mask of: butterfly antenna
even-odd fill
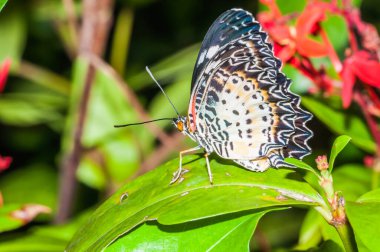
[[[159,118],[161,119],[156,119],[142,122],[134,123],[119,125],[114,125],[115,128],[124,127],[136,125],[139,125],[153,122],[157,121],[166,120],[175,120],[175,118]]]
[[[180,114],[179,113],[170,99],[161,86],[158,82],[154,77],[150,70],[149,70],[148,66],[146,66],[146,70],[150,76],[157,85],[168,100],[177,114],[179,118]]]

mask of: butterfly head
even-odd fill
[[[191,130],[189,122],[189,118],[185,116],[180,116],[177,118],[173,119],[173,122],[176,128],[181,132],[186,135],[192,135],[193,131]]]
[[[179,116],[178,118],[173,119],[173,122],[175,126],[179,131],[184,133],[187,132],[188,132],[187,122],[187,118],[183,116]]]

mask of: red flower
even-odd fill
[[[8,169],[12,161],[12,157],[7,157],[9,156],[3,157],[0,155],[0,172],[5,170]]]
[[[0,92],[2,92],[5,86],[5,85],[9,71],[11,63],[11,61],[8,57],[7,59],[5,59],[0,67]]]
[[[8,58],[3,61],[2,65],[0,65],[0,92],[2,92],[5,86],[11,63],[11,60]],[[0,154],[0,172],[6,170],[10,165],[12,161],[12,158],[10,157],[2,157]]]
[[[342,93],[343,105],[346,109],[349,106],[352,100],[353,90],[355,83],[358,79],[365,84],[375,87],[380,88],[380,64],[376,57],[368,52],[363,50],[356,52],[352,55],[344,60],[343,69],[341,75],[343,80]]]
[[[331,9],[330,5],[326,3],[321,3],[316,2],[309,4],[297,20],[296,26],[296,30],[297,34],[296,37],[297,51],[302,55],[306,57],[319,57],[328,55],[328,46],[330,46],[329,40],[325,42],[325,37],[322,37],[324,40],[323,42],[319,42],[312,39],[309,36],[317,32],[321,33],[320,32],[319,22],[323,21],[325,18],[325,13]]]
[[[275,43],[275,53],[282,61],[286,62],[290,60],[297,52],[304,57],[320,57],[329,55],[331,45],[326,36],[322,36],[323,41],[319,42],[309,37],[312,35],[317,35],[322,32],[318,24],[325,19],[325,13],[328,11],[333,11],[333,5],[322,2],[313,2],[307,6],[297,20],[295,26],[291,26],[287,24],[291,16],[282,16],[275,2],[270,0],[260,1],[269,7],[269,12],[259,13],[258,18],[270,35],[270,36]]]

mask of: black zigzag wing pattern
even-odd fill
[[[253,31],[257,31],[261,28],[258,22],[252,22],[252,17],[250,13],[240,9],[232,9],[225,12],[218,17],[210,27],[202,43],[198,57],[194,68],[192,80],[191,89],[192,91],[197,81],[198,77],[200,76],[205,66],[207,65],[218,50],[232,41],[240,38],[243,34],[247,34]]]
[[[313,116],[300,108],[300,97],[289,91],[290,81],[281,71],[281,62],[273,54],[272,46],[267,40],[267,35],[250,13],[239,9],[233,9],[224,13],[214,22],[204,40],[194,71],[192,86],[192,100],[195,99],[195,111],[197,115],[197,128],[201,130],[200,135],[221,157],[239,160],[239,151],[243,153],[247,146],[260,146],[252,149],[252,156],[242,153],[242,158],[248,159],[267,158],[269,162],[271,166],[287,166],[283,159],[287,157],[301,158],[310,153],[310,148],[306,142],[312,137],[312,132],[307,128],[306,124]],[[244,128],[247,132],[254,131],[254,133],[243,136],[239,127],[235,123],[240,117],[227,121],[231,116],[227,113],[220,110],[222,101],[221,97],[231,97],[224,93],[230,91],[233,78],[241,80],[232,94],[240,94],[243,89],[248,91],[244,93],[243,97],[239,97],[238,102],[229,100],[231,106],[249,106],[248,109],[255,110],[243,120],[256,121],[257,125],[252,125],[252,130]],[[255,120],[256,114],[261,116],[262,120]],[[254,170],[266,170],[264,166]],[[239,144],[241,150],[233,148]],[[268,108],[260,111],[256,108]],[[246,89],[248,83],[253,84]],[[258,136],[258,128],[262,135]],[[233,112],[239,114],[236,108]],[[247,160],[242,163],[247,164]]]

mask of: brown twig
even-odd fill
[[[73,146],[70,151],[63,160],[60,181],[59,201],[59,205],[58,212],[56,218],[56,223],[61,223],[67,220],[71,212],[74,198],[74,194],[76,190],[77,185],[75,177],[76,170],[79,165],[83,150],[81,142],[81,137],[83,133],[84,124],[88,101],[93,79],[95,72],[95,68],[89,64],[87,72],[84,89],[82,94],[82,98],[79,105],[79,109],[77,123],[73,135]]]
[[[71,214],[77,183],[75,178],[75,174],[78,167],[83,150],[81,141],[87,110],[88,102],[95,72],[95,67],[90,63],[88,66],[83,91],[79,99],[78,110],[78,114],[74,121],[73,131],[64,135],[64,138],[72,138],[72,142],[70,143],[62,161],[60,180],[59,202],[58,211],[55,221],[59,223],[65,222]],[[89,0],[84,0],[83,5],[83,18],[79,48],[79,55],[84,55],[91,54],[102,55],[108,38],[108,33],[110,28],[113,0],[101,0],[97,1]],[[71,137],[67,135],[68,134],[72,135]]]
[[[266,236],[261,230],[260,228],[256,228],[254,235],[254,237],[257,242],[258,248],[259,246],[260,251],[265,252],[269,252],[271,251],[271,247],[269,242]]]
[[[107,42],[109,32],[111,23],[113,0],[100,0],[96,1],[90,0],[85,0],[83,3],[84,14],[83,15],[83,21],[81,29],[79,51],[80,54],[92,54],[102,56],[104,52],[105,46]]]

